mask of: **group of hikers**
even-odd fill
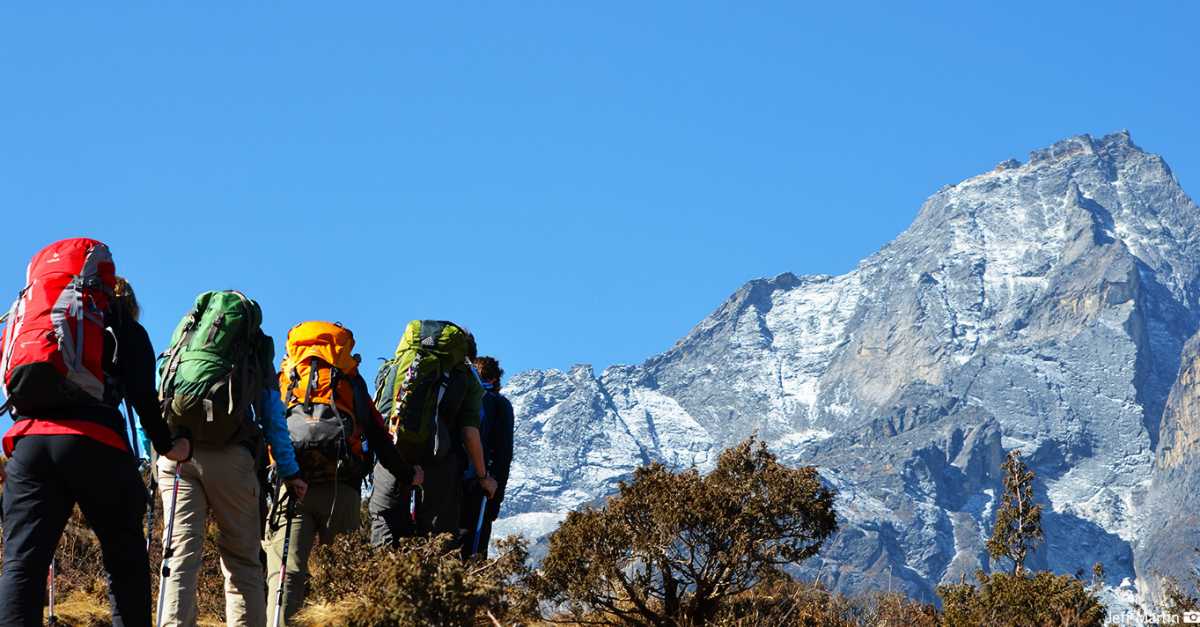
[[[363,378],[352,332],[337,322],[303,321],[288,331],[285,354],[276,370],[273,340],[263,332],[260,305],[239,291],[214,291],[201,294],[173,332],[168,349],[157,357],[140,317],[134,290],[116,271],[109,248],[97,240],[78,238],[55,242],[35,255],[27,271],[26,286],[6,317],[0,353],[5,405],[14,422],[3,438],[3,566],[0,575],[0,626],[41,624],[57,545],[75,505],[98,537],[108,578],[113,625],[146,626],[152,623],[148,537],[155,531],[155,495],[161,502],[163,556],[156,625],[196,625],[198,617],[196,595],[208,515],[214,520],[224,584],[226,624],[256,626],[285,624],[303,605],[312,548],[360,527],[362,484],[370,481],[370,542],[377,547],[394,546],[406,537],[447,533],[456,538],[464,559],[486,554],[491,525],[502,502],[513,451],[513,409],[499,391],[503,372],[496,358],[477,355],[476,338],[462,326],[447,321],[415,320],[407,324],[393,357],[382,364],[372,390]],[[145,484],[141,448],[152,448],[157,458]]]

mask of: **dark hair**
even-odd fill
[[[138,320],[140,315],[140,307],[133,289],[130,283],[124,277],[116,276],[113,293],[114,299],[114,303],[135,320]]]
[[[496,358],[489,356],[479,356],[473,360],[476,369],[479,373],[481,379],[486,382],[499,382],[504,372]]]

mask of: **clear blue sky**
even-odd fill
[[[637,362],[668,347],[747,279],[781,273],[842,273],[908,226],[922,200],[937,189],[1068,135],[1130,129],[1136,143],[1165,156],[1187,189],[1200,195],[1200,11],[1195,3],[947,3],[900,10],[887,3],[529,2],[483,3],[200,3],[168,2],[6,6],[0,10],[0,204],[3,208],[0,291],[6,302],[22,287],[24,264],[37,248],[62,236],[87,235],[106,240],[144,302],[144,320],[160,350],[197,291],[238,287],[264,303],[268,331],[281,341],[291,324],[313,318],[341,320],[355,331],[365,359],[390,354],[406,319],[439,316],[465,322],[509,369]]]

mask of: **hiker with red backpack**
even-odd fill
[[[372,520],[371,541],[374,546],[395,545],[401,537],[447,533],[458,536],[462,493],[462,477],[469,461],[477,471],[472,478],[490,498],[495,494],[497,483],[486,471],[479,431],[480,411],[483,388],[469,360],[476,356],[475,338],[461,326],[448,321],[414,320],[407,325],[393,358],[384,364],[377,375],[375,403],[387,421],[398,450],[410,463],[420,464],[425,471],[425,485],[416,493],[384,467],[376,466],[368,509]]]
[[[302,472],[309,485],[308,496],[301,501],[278,495],[263,544],[268,562],[269,613],[274,627],[289,620],[303,606],[308,578],[308,560],[315,541],[331,543],[336,535],[357,530],[361,524],[361,485],[376,460],[406,487],[421,485],[425,476],[421,467],[407,464],[396,450],[359,371],[359,357],[353,353],[354,339],[350,330],[337,323],[311,321],[295,325],[288,333],[285,356],[278,376],[279,392],[287,409],[287,426]]]
[[[118,278],[108,247],[95,239],[77,238],[54,243],[35,255],[27,270],[26,286],[8,314],[0,345],[0,369],[7,406],[15,422],[3,438],[3,450],[9,458],[3,487],[4,559],[0,581],[0,627],[41,625],[47,575],[54,551],[75,504],[99,539],[107,574],[114,626],[150,626],[150,567],[142,524],[148,500],[119,407],[122,398],[129,400],[156,451],[165,458],[184,463],[191,457],[191,443],[187,433],[178,430],[174,436],[162,416],[155,389],[155,354],[145,329],[139,324],[136,298],[128,283]]]
[[[282,482],[294,497],[302,501],[307,490],[289,438],[282,405],[274,381],[274,343],[261,329],[262,313],[259,304],[240,292],[228,290],[201,293],[177,326],[160,367],[160,396],[168,423],[191,432],[195,445],[193,461],[181,466],[166,458],[156,464],[165,518],[174,522],[164,540],[163,582],[159,598],[158,625],[195,625],[198,617],[196,598],[208,514],[212,515],[219,532],[218,548],[224,577],[226,625],[264,627],[266,623],[266,583],[261,556],[261,503],[264,496],[257,469],[265,463],[263,448],[268,448]]]

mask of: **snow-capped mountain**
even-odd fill
[[[929,600],[936,585],[990,566],[984,547],[999,486],[998,466],[1006,449],[1019,448],[1039,477],[1037,488],[1045,503],[1046,545],[1032,565],[1070,574],[1103,562],[1111,589],[1130,594],[1144,530],[1162,525],[1163,513],[1147,506],[1164,408],[1180,367],[1181,351],[1200,323],[1200,208],[1183,192],[1162,158],[1139,149],[1124,132],[1095,139],[1084,134],[1032,153],[1026,163],[1007,160],[993,170],[940,190],[925,202],[912,226],[844,276],[781,276],[749,282],[669,350],[636,366],[614,366],[597,375],[590,367],[528,372],[513,377],[506,388],[518,414],[517,455],[499,532],[549,533],[565,512],[604,497],[638,465],[655,459],[675,467],[708,467],[719,450],[757,431],[790,463],[816,465],[838,490],[842,529],[803,570],[843,590],[896,588]]]

